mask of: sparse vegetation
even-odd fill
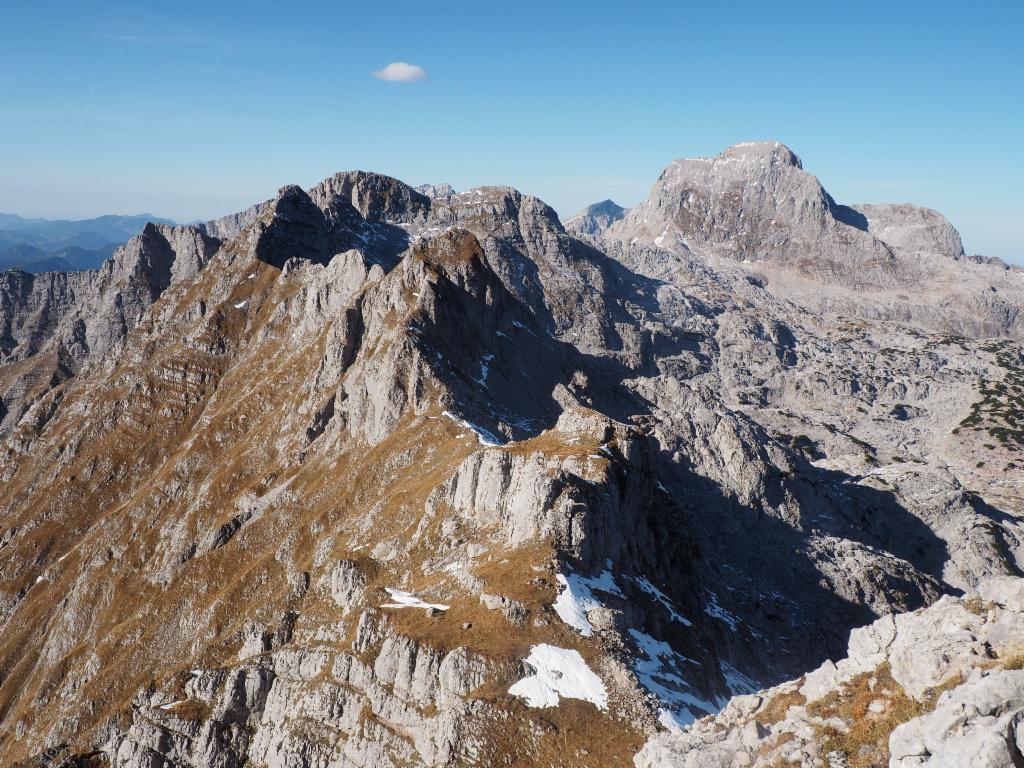
[[[764,725],[772,725],[784,719],[789,709],[794,706],[803,706],[807,700],[799,690],[804,680],[802,678],[793,690],[778,694],[764,704],[754,716],[754,720]]]
[[[1024,449],[1024,353],[1018,345],[1008,339],[983,346],[982,350],[995,356],[996,365],[1004,370],[1003,379],[982,381],[979,390],[981,399],[973,404],[971,411],[959,425],[977,432],[982,432],[993,438],[1003,447],[1016,450]],[[984,447],[993,451],[997,445],[985,442]]]
[[[962,604],[965,609],[977,615],[984,615],[988,609],[988,605],[979,597],[975,595],[967,598],[962,601]]]
[[[1000,662],[1002,667],[1007,670],[1020,670],[1024,669],[1024,650],[1019,650]]]
[[[888,664],[882,664],[874,672],[860,675],[839,689],[808,705],[808,713],[824,720],[839,718],[847,728],[845,732],[831,725],[819,726],[823,754],[839,752],[847,759],[850,768],[885,768],[889,759],[888,744],[889,736],[897,726],[934,709],[940,694],[963,683],[962,676],[957,675],[926,693],[922,701],[912,699],[892,677]]]

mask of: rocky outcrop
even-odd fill
[[[861,226],[866,226],[867,231],[892,247],[911,252],[916,251],[944,255],[952,259],[958,259],[964,256],[963,246],[958,232],[946,218],[936,211],[907,204],[889,204],[867,205],[852,205],[853,210],[865,217]]]
[[[224,241],[232,239],[257,220],[271,201],[267,201],[252,206],[241,212],[227,215],[201,224],[197,227],[211,237]]]
[[[663,171],[647,200],[632,209],[623,221],[609,229],[608,235],[623,240],[672,247],[747,261],[761,260],[819,281],[860,289],[886,287],[902,277],[890,248],[865,231],[849,225],[836,215],[837,207],[814,176],[804,171],[798,157],[788,148],[776,142],[748,142],[730,147],[717,157],[675,161]]]
[[[943,695],[932,712],[914,719],[898,727],[890,737],[890,764],[896,768],[914,768],[931,765],[958,765],[996,768],[1017,765],[1024,757],[1024,671],[990,670],[975,669],[966,682]]]
[[[613,224],[623,219],[627,210],[608,199],[588,206],[565,221],[565,228],[569,231],[583,235],[600,236]]]
[[[0,273],[0,360],[8,364],[0,373],[0,436],[10,431],[32,403],[80,368],[118,346],[172,282],[188,280],[202,269],[220,244],[197,228],[147,224],[141,233],[122,246],[96,271],[31,275],[17,270]]]
[[[406,764],[447,765],[473,756],[479,745],[470,719],[485,716],[485,708],[468,697],[487,680],[487,662],[459,647],[443,654],[396,634],[381,615],[364,612],[359,618],[350,652],[337,651],[337,641],[345,634],[341,624],[332,632],[305,639],[301,648],[285,648],[249,658],[228,669],[194,669],[153,690],[138,692],[132,725],[102,746],[115,768],[135,768],[156,764],[189,766],[254,764],[285,767],[297,764],[320,767]]]
[[[1016,309],[1024,299],[1020,282],[987,265],[967,266],[961,259],[963,250],[958,233],[939,213],[909,205],[844,206],[835,202],[816,178],[804,170],[798,156],[779,142],[745,142],[729,148],[716,157],[676,160],[664,170],[647,199],[606,230],[605,237],[711,258],[736,260],[764,279],[776,295],[833,316],[896,320],[930,329],[980,337],[1007,334],[1020,337],[1021,322]]]
[[[772,766],[782,762],[801,766],[848,765],[856,761],[903,767],[934,765],[1012,766],[1024,758],[1024,672],[1019,671],[1024,651],[1024,614],[1019,599],[1024,579],[1005,577],[982,581],[977,595],[962,599],[947,597],[916,613],[888,616],[851,633],[847,656],[836,663],[829,662],[796,681],[751,695],[735,697],[717,717],[704,719],[682,732],[657,736],[635,757],[637,767]]]

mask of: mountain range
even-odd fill
[[[174,225],[173,221],[146,214],[131,216],[108,215],[84,220],[53,220],[37,218],[28,219],[12,214],[0,213],[0,270],[18,268],[29,272],[72,271],[96,269],[121,245],[140,232],[147,222]]]
[[[672,161],[643,202],[628,211],[606,200],[563,222],[545,202],[509,187],[410,186],[381,174],[342,171],[308,190],[292,185],[246,211],[194,226],[149,223],[95,271],[0,274],[0,763],[21,766],[372,768],[407,766],[722,766],[1019,765],[1024,758],[1024,270],[965,255],[956,230],[940,213],[910,205],[840,205],[787,146],[774,142],[747,142],[713,157]]]

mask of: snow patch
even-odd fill
[[[479,443],[486,446],[494,447],[503,445],[504,441],[493,433],[460,417],[446,409],[442,414],[445,416],[473,432],[477,437]]]
[[[594,632],[587,616],[588,611],[604,606],[594,594],[595,590],[619,596],[623,596],[610,571],[606,570],[594,578],[588,578],[575,574],[556,574],[556,579],[563,588],[552,606],[561,620],[578,631],[584,636],[591,636]]]
[[[425,602],[411,593],[401,590],[393,588],[385,588],[391,597],[393,602],[381,605],[382,608],[402,608],[411,607],[427,609],[433,609],[441,611],[448,610],[449,605],[429,603]]]
[[[760,686],[754,680],[740,672],[728,662],[721,661],[719,667],[722,674],[730,691],[733,696],[753,694],[760,690]]]
[[[628,630],[647,659],[637,659],[634,665],[634,671],[641,684],[658,698],[663,706],[659,718],[663,724],[672,723],[678,728],[682,728],[707,715],[716,713],[720,709],[715,704],[694,694],[691,686],[684,677],[682,668],[685,663],[697,665],[695,661],[675,652],[669,644],[637,630]]]
[[[639,587],[653,597],[666,608],[673,620],[677,621],[687,627],[692,626],[692,622],[685,617],[684,615],[677,611],[672,601],[659,589],[645,577],[632,577]]]
[[[608,699],[606,688],[601,680],[588,666],[578,651],[545,644],[531,646],[531,651],[525,662],[535,672],[510,686],[509,694],[525,699],[528,706],[538,708],[558,706],[561,697],[579,699],[593,703],[601,710],[606,710]]]
[[[494,354],[485,354],[480,358],[481,381],[486,387],[486,383],[489,373],[489,363],[494,360]]]
[[[706,614],[723,622],[729,626],[730,630],[734,631],[738,628],[739,622],[738,618],[720,606],[717,601],[717,597],[714,593],[710,593],[710,598],[704,609]]]
[[[241,309],[245,308],[248,304],[248,300],[245,300],[238,302],[233,305],[235,309]]]
[[[513,320],[512,323],[513,326],[520,329],[525,330],[532,335],[535,335],[531,329],[521,322],[517,320]]]

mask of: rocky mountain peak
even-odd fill
[[[260,260],[280,268],[291,258],[300,258],[315,261],[325,261],[329,255],[328,247],[327,224],[323,211],[314,203],[309,194],[299,186],[289,185],[280,189],[277,196],[264,210],[255,224],[254,239],[254,255]]]
[[[893,247],[910,252],[936,253],[954,259],[964,258],[964,250],[960,235],[953,225],[939,212],[909,204],[859,204],[851,207],[864,216],[867,231]]]
[[[436,185],[430,184],[424,184],[416,187],[416,191],[431,198],[449,198],[457,193],[455,189],[451,184],[444,183]]]
[[[748,141],[735,144],[724,150],[719,157],[725,159],[750,160],[764,160],[794,167],[800,169],[804,168],[800,159],[788,146],[776,141]]]
[[[402,182],[386,175],[361,171],[349,171],[338,173],[326,179],[312,189],[310,193],[314,201],[329,214],[341,204],[348,204],[365,219],[406,219],[424,216],[429,208],[429,198]]]
[[[996,269],[963,265],[963,248],[958,232],[940,213],[915,206],[890,204],[846,206],[836,202],[789,148],[777,142],[746,142],[730,147],[716,157],[678,160],[667,166],[645,200],[603,231],[603,236],[632,245],[643,245],[712,260],[723,259],[739,263],[765,281],[776,294],[822,312],[840,309],[845,316],[907,318],[926,327],[978,335],[1021,334],[1021,318],[1012,307],[1024,297],[1024,289]]]
[[[565,225],[566,230],[586,235],[601,235],[614,223],[622,219],[627,210],[609,199],[604,200],[590,205],[566,220]]]

